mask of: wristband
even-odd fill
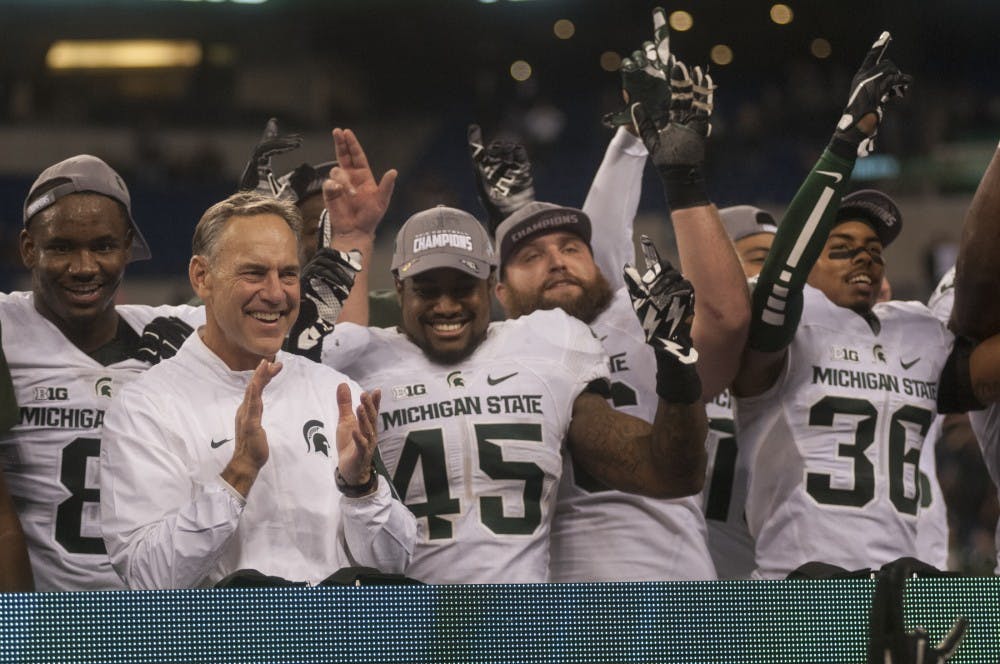
[[[335,470],[335,483],[337,488],[345,497],[354,498],[358,498],[369,494],[376,488],[378,481],[378,474],[373,463],[370,469],[370,478],[366,483],[358,485],[348,484],[342,475],[339,470],[339,465]]]
[[[667,403],[690,404],[700,401],[702,396],[702,385],[696,367],[697,363],[684,364],[675,356],[668,352],[655,349],[657,370],[656,377],[656,394]]]
[[[667,201],[672,210],[703,206],[711,203],[706,191],[705,180],[699,165],[684,165],[682,166],[669,166],[657,167],[664,187]]]
[[[858,146],[869,137],[854,125],[845,130],[835,132],[832,137],[828,146],[831,153],[846,160],[852,161],[857,158]]]

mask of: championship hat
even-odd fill
[[[735,242],[749,236],[762,233],[776,234],[777,230],[776,222],[770,213],[762,209],[748,205],[739,205],[720,209],[719,214],[723,225],[731,240]]]
[[[487,279],[497,264],[496,254],[485,227],[469,213],[453,208],[440,205],[411,216],[396,235],[391,268],[394,275],[400,279],[411,277],[432,269],[444,267],[458,269],[481,279]]]
[[[534,236],[555,231],[565,231],[577,234],[590,246],[592,230],[590,219],[582,210],[560,206],[550,203],[536,201],[526,204],[507,217],[496,229],[496,238],[500,256],[501,265],[511,257],[519,243]]]
[[[61,198],[71,193],[91,192],[110,197],[123,205],[133,231],[130,261],[145,260],[151,257],[149,246],[133,219],[129,192],[122,178],[104,161],[94,156],[84,154],[68,158],[45,169],[33,183],[25,200],[23,211],[23,222],[26,227],[34,215],[52,205]]]
[[[901,233],[902,223],[902,215],[897,205],[889,196],[879,191],[870,189],[856,191],[843,197],[836,215],[836,222],[841,222],[857,220],[867,223],[872,226],[885,248]]]

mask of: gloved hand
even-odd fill
[[[642,139],[663,181],[668,203],[673,210],[709,204],[702,169],[705,158],[705,142],[711,131],[710,117],[714,107],[714,86],[711,76],[696,67],[691,70],[682,62],[671,56],[673,61],[669,79],[670,96],[668,108],[668,122],[663,126],[657,126],[654,113],[641,101],[632,104],[630,108],[635,130]]]
[[[505,218],[521,207],[535,200],[531,164],[524,146],[520,144],[494,140],[488,146],[484,146],[481,130],[477,124],[468,126],[467,140],[474,171],[479,198],[488,215],[491,236],[496,228]]]
[[[866,156],[874,149],[874,138],[883,116],[883,109],[890,100],[904,96],[913,78],[902,72],[892,61],[883,57],[891,40],[890,32],[884,31],[872,45],[852,81],[850,95],[831,142],[831,149],[835,152],[856,152],[857,156]],[[857,127],[858,123],[869,114],[875,114],[874,128],[869,132]]]
[[[240,178],[239,191],[258,191],[278,198],[282,187],[273,175],[271,165],[271,156],[291,151],[298,148],[302,142],[302,137],[297,134],[292,134],[283,136],[279,135],[278,123],[276,118],[269,118],[261,138],[255,146],[251,156]]]
[[[174,356],[187,337],[193,332],[193,327],[179,318],[174,316],[165,317],[161,316],[153,319],[144,327],[136,354],[137,358],[152,365]]]
[[[624,267],[624,278],[636,314],[645,333],[646,341],[655,350],[657,361],[657,394],[668,402],[692,403],[701,398],[701,384],[695,366],[698,356],[691,335],[695,298],[693,287],[668,261],[661,259],[655,247],[647,236],[642,235],[640,240],[647,270],[641,275],[635,267],[629,264]]]
[[[670,52],[669,39],[669,30],[665,11],[660,7],[653,9],[654,41],[643,42],[641,50],[635,50],[630,57],[623,58],[621,66],[622,89],[625,106],[618,111],[605,115],[602,120],[605,125],[612,128],[624,125],[633,128],[631,109],[632,104],[641,102],[657,128],[663,128],[669,120],[668,110],[670,99],[670,91],[668,79],[674,60]]]
[[[356,274],[362,269],[362,254],[355,249],[345,253],[326,246],[320,248],[304,267],[301,276],[301,298],[299,315],[289,334],[285,350],[319,361],[322,338],[331,332],[354,283]]]

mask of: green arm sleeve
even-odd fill
[[[842,154],[836,154],[826,149],[797,192],[779,226],[767,259],[760,274],[752,299],[752,316],[748,343],[750,348],[762,352],[777,352],[788,346],[792,341],[802,313],[802,295],[805,282],[826,241],[856,159],[844,150]]]

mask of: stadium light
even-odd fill
[[[201,63],[202,49],[198,42],[190,40],[60,40],[51,45],[46,56],[46,65],[51,70],[165,68],[194,67]]]

